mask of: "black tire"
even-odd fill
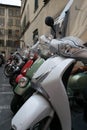
[[[9,78],[9,82],[10,84],[13,88],[14,89],[17,84],[16,81],[15,81],[18,74],[14,74],[13,76]]]
[[[21,102],[22,98],[20,95],[15,94],[13,97],[13,98],[10,105],[11,110],[14,114],[18,111],[22,104],[22,100]]]
[[[0,56],[0,66],[2,66],[3,62],[3,60]]]
[[[6,67],[5,65],[4,72],[5,76],[7,77],[11,77],[13,75],[13,71],[12,66],[8,65]]]
[[[19,95],[15,93],[15,95],[14,95],[10,105],[11,111],[15,114],[26,101],[28,98],[32,96],[32,94],[36,91],[34,89],[30,88],[22,95]]]
[[[62,130],[62,128],[60,124],[59,120],[56,114],[55,113],[54,117],[50,123],[48,127],[49,128],[45,128],[45,126],[49,118],[48,117],[44,119],[38,123],[32,128],[30,129],[26,129],[29,130]]]

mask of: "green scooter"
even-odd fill
[[[68,82],[68,86],[67,89],[68,87],[67,91],[70,102],[71,105],[74,110],[76,111],[80,110],[77,108],[80,108],[84,110],[84,115],[83,116],[86,121],[87,121],[87,68],[85,65],[82,70],[82,67],[81,69],[79,68],[77,72],[73,74],[71,74],[71,75]]]
[[[34,74],[43,63],[45,60],[43,58],[39,57],[38,58],[33,64],[31,67],[31,68],[28,69],[26,75],[26,77],[23,76],[22,79],[21,77],[17,85],[14,90],[14,95],[10,105],[12,112],[15,114],[27,99],[32,95],[35,90],[32,88],[31,87],[31,80]]]

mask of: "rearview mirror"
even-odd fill
[[[54,22],[53,18],[51,16],[47,16],[45,19],[45,24],[53,28]]]

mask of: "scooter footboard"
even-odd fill
[[[35,94],[31,96],[24,104],[16,114],[13,118],[11,123],[11,127],[15,130],[25,130],[29,128],[37,123],[41,120],[45,118],[46,117],[51,115],[53,111],[49,103],[44,97],[39,94]]]

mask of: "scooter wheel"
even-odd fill
[[[1,56],[0,58],[0,65],[1,67],[3,62]]]
[[[15,94],[13,97],[13,98],[10,105],[11,110],[14,114],[18,111],[21,106],[20,102],[21,104],[21,98],[23,98],[19,95]]]
[[[17,84],[16,82],[16,78],[18,74],[14,74],[13,76],[9,78],[9,82],[10,84],[13,88],[14,89]]]
[[[5,76],[7,77],[11,77],[13,74],[13,70],[12,66],[8,65],[6,67],[5,65],[4,72]]]

